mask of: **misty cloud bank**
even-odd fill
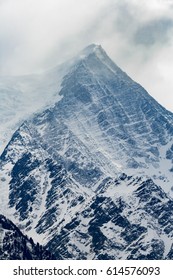
[[[171,59],[173,48],[173,0],[152,0],[148,1],[126,0],[90,0],[86,1],[76,0],[0,0],[0,75],[18,75],[42,71],[55,66],[74,56],[79,51],[89,44],[94,43],[101,44],[114,61],[134,79],[145,87],[153,97],[169,109],[173,111],[173,85],[172,76],[173,66]]]

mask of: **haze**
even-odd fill
[[[123,0],[119,1],[113,0],[88,0],[86,1],[76,0],[0,0],[0,75],[20,75],[39,72],[55,66],[74,56],[83,48],[92,43],[101,44],[108,54],[116,63],[120,67],[132,78],[139,83],[157,100],[165,107],[173,112],[173,81],[172,77],[173,67],[172,59],[173,47],[173,0],[149,0],[151,1]]]

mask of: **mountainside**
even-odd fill
[[[90,45],[76,57],[66,66],[62,82],[53,104],[41,112],[35,114],[27,120],[17,129],[0,157],[0,211],[16,223],[20,230],[30,236],[37,242],[43,244],[55,254],[57,258],[70,259],[159,259],[172,258],[172,238],[173,230],[171,224],[173,212],[172,190],[173,174],[173,115],[156,102],[142,87],[127,76],[107,55],[101,46]],[[53,81],[55,72],[49,75]]]
[[[173,208],[173,201],[163,192],[161,188],[154,184],[152,180],[143,181],[140,177],[135,178],[122,174],[119,178],[115,180],[108,178],[101,183],[97,190],[96,194],[88,204],[78,213],[74,217],[61,231],[60,234],[56,235],[47,245],[47,248],[54,251],[64,259],[127,259],[172,259],[173,255],[173,226],[172,222]]]
[[[2,215],[0,215],[0,260],[31,260],[35,259],[39,260],[46,259],[52,259],[53,255],[48,251],[38,244],[37,242],[37,246],[30,237],[30,239],[23,235],[20,231],[11,221],[7,219]]]
[[[172,174],[169,172],[172,167],[172,162],[167,159],[167,151],[171,148],[173,137],[173,114],[167,111],[162,107],[138,84],[133,81],[112,62],[101,47],[97,46],[91,46],[90,52],[65,76],[60,93],[63,97],[53,110],[57,118],[62,119],[72,131],[83,143],[87,143],[87,146],[93,154],[98,153],[108,159],[111,163],[124,171],[132,169],[132,173],[145,169],[147,175],[159,180],[160,176],[160,169],[163,177],[166,181],[165,187],[171,186]],[[163,171],[163,161],[166,168]]]

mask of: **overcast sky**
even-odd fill
[[[126,72],[136,81],[146,88],[148,92],[164,106],[173,112],[173,0],[0,0],[0,75],[17,75],[38,72],[55,66],[74,56],[82,49],[86,46],[92,43],[101,44],[108,54],[116,63],[120,67]]]

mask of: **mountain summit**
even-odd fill
[[[1,183],[0,187],[1,213],[9,218],[25,233],[54,253],[57,258],[66,259],[161,259],[172,258],[172,245],[173,229],[171,223],[173,212],[172,190],[173,164],[173,115],[156,102],[146,91],[143,87],[136,83],[111,60],[101,46],[90,45],[81,52],[72,61],[65,64],[61,69],[62,82],[51,106],[36,113],[28,119],[17,129],[0,157]],[[57,69],[49,72],[49,77],[52,81],[59,73]]]
[[[93,43],[94,44],[91,44],[85,48],[80,52],[78,56],[83,55],[88,56],[90,54],[99,52],[101,53],[105,53],[105,52],[101,46],[102,45],[98,45]]]

